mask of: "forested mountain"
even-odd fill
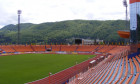
[[[71,20],[67,21],[55,22],[50,22],[38,24],[26,23],[20,25],[21,30],[20,31],[20,43],[24,43],[22,44],[29,43],[35,43],[44,42],[44,41],[48,43],[66,43],[67,41],[71,41],[71,39],[76,38],[93,39],[97,39],[97,38],[102,40],[109,41],[124,41],[124,39],[121,39],[117,33],[118,30],[128,30],[125,26],[125,21],[123,20],[109,20],[105,21],[91,20]],[[0,43],[16,43],[17,41],[17,25],[16,25],[11,24],[6,26],[1,29],[0,30]]]

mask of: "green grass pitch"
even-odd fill
[[[72,55],[54,54],[24,54],[20,55],[4,56],[0,56],[0,84],[22,84],[36,80],[46,77],[47,77],[49,72],[51,72],[53,74],[70,67],[76,64],[76,62],[79,63],[86,60],[90,57],[90,58],[95,56],[93,55]]]

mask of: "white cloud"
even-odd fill
[[[30,22],[31,23],[37,23],[48,22],[52,22],[66,20],[80,19],[93,20],[110,20],[121,19],[125,19],[125,8],[123,7],[122,0],[0,0],[0,12],[1,10],[0,17],[0,27],[4,26],[8,24],[17,24],[17,10],[20,9],[22,10],[21,18],[21,22],[24,23]]]

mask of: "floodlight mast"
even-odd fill
[[[127,0],[123,0],[123,4],[125,8],[126,6],[126,29],[128,29],[128,25],[127,22],[128,20],[127,15],[128,17],[127,11],[128,3],[127,5]]]
[[[18,15],[18,39],[17,44],[20,44],[20,18],[21,10],[19,10],[17,11]]]

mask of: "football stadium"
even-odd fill
[[[140,0],[130,0],[130,30],[122,30],[116,31],[121,38],[125,39],[129,39],[129,43],[125,45],[122,43],[116,44],[118,43],[113,43],[105,44],[103,41],[102,44],[96,43],[90,43],[92,41],[88,41],[85,45],[83,40],[81,39],[75,39],[75,44],[71,45],[71,44],[66,45],[62,44],[48,44],[36,45],[32,44],[28,45],[29,44],[24,44],[4,45],[0,45],[0,52],[1,50],[0,59],[0,84],[140,84]],[[124,5],[126,5],[127,7],[127,5],[124,1]],[[20,17],[20,11],[18,11]],[[88,43],[91,45],[87,45]],[[20,27],[20,25],[17,26]],[[18,39],[19,41],[19,36]]]

